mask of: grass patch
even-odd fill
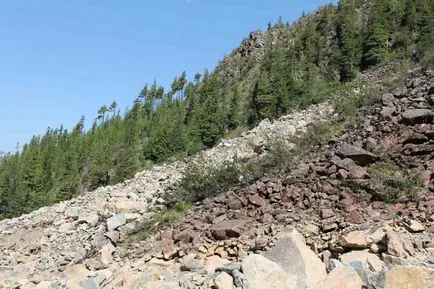
[[[181,219],[189,210],[192,204],[182,203],[174,207],[155,212],[151,217],[143,222],[136,228],[136,232],[129,236],[124,242],[128,244],[134,241],[147,239],[153,236],[160,231],[170,227],[170,225]]]
[[[358,109],[364,106],[372,105],[380,100],[380,92],[376,88],[372,87],[356,87],[358,86],[351,83],[341,86],[332,98],[331,101],[337,112],[344,118],[348,121],[354,120],[356,118]]]
[[[345,127],[345,123],[336,121],[327,121],[323,122],[317,123],[311,126],[312,127],[305,132],[301,137],[296,140],[296,148],[300,153],[305,150],[305,148],[313,147],[322,145],[329,140],[341,132],[342,132]]]
[[[423,183],[417,175],[413,175],[402,169],[395,164],[390,162],[379,162],[372,165],[368,168],[368,172],[371,176],[371,180],[370,184],[374,200],[383,201],[388,203],[407,202],[417,202],[419,198],[419,193],[423,187]]]

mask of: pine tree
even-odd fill
[[[387,5],[386,0],[374,0],[367,26],[367,30],[363,44],[363,48],[362,67],[366,68],[367,67],[375,65],[382,62],[388,58],[388,52],[386,44],[388,36],[388,16]]]
[[[232,90],[230,100],[229,107],[227,115],[227,129],[232,130],[239,126],[239,120],[238,116],[239,106],[240,93],[239,92],[238,87],[234,86]]]
[[[203,85],[200,90],[200,101],[202,105],[199,109],[195,120],[197,125],[199,137],[202,143],[207,147],[212,147],[222,136],[224,131],[223,128],[221,109],[219,103],[220,98],[219,83],[217,76],[213,74],[205,78]]]
[[[352,1],[340,1],[338,8],[339,15],[338,22],[338,37],[341,54],[340,59],[340,76],[342,81],[350,81],[355,78],[360,61],[360,50],[355,19],[356,17],[355,8]]]

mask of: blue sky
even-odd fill
[[[292,0],[166,0],[154,1],[132,0],[83,0],[65,1],[43,0],[32,1],[24,0],[2,1],[0,12],[0,97],[2,108],[0,115],[0,151],[13,151],[18,142],[23,145],[34,134],[43,134],[47,127],[57,127],[62,124],[69,129],[84,115],[88,124],[93,120],[99,107],[116,99],[122,112],[131,103],[145,83],[150,83],[155,79],[165,86],[184,70],[190,78],[197,72],[202,72],[205,68],[212,69],[216,63],[235,48],[250,31],[266,28],[268,22],[276,20],[279,16],[290,23],[299,17],[303,11],[312,11],[320,5],[333,1],[321,0],[298,1]]]

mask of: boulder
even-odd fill
[[[286,272],[294,277],[297,288],[312,288],[321,280],[326,277],[326,271],[325,266],[316,254],[307,247],[303,238],[298,231],[294,230],[292,232],[281,235],[275,247],[272,248],[265,253],[265,256],[272,261],[280,265]]]
[[[126,222],[127,222],[124,214],[123,213],[119,213],[107,219],[107,230],[110,231],[115,229],[121,226],[126,224]]]
[[[208,257],[205,261],[204,268],[205,266],[205,271],[210,275],[214,273],[216,269],[220,267],[229,263],[231,262],[227,260],[215,255],[212,256]]]
[[[101,262],[105,265],[107,266],[111,264],[113,260],[112,254],[115,252],[116,248],[110,243],[108,243],[101,248]]]
[[[345,235],[340,238],[339,243],[344,247],[350,249],[363,249],[367,248],[370,244],[370,242],[368,241],[366,233],[362,231],[354,231]]]
[[[352,160],[359,165],[363,166],[374,162],[377,160],[377,156],[361,148],[353,146],[347,144],[343,144],[345,145],[342,145],[337,153],[337,155],[344,158],[348,158]]]
[[[110,242],[105,236],[101,235],[95,235],[92,240],[91,244],[95,249],[99,249],[103,247],[105,245]]]
[[[161,243],[162,247],[163,258],[166,260],[170,260],[178,253],[178,249],[174,242],[172,238],[164,238],[166,239],[162,239]]]
[[[378,228],[376,229],[370,233],[369,233],[367,237],[367,241],[373,243],[373,244],[377,244],[384,241],[386,238],[386,234],[383,229],[384,228]]]
[[[396,110],[395,107],[385,106],[387,107],[383,107],[380,113],[383,117],[384,118],[389,118],[394,114]]]
[[[348,213],[346,217],[345,216],[345,221],[348,222],[357,224],[361,224],[365,222],[365,220],[363,216],[357,211],[353,211],[349,213]]]
[[[408,125],[412,125],[420,123],[432,123],[433,121],[433,112],[429,109],[410,109],[401,114],[403,123]]]
[[[74,230],[75,226],[74,223],[66,222],[68,223],[65,223],[61,225],[60,224],[58,231],[60,232],[64,232],[62,233]]]
[[[114,243],[117,243],[119,241],[120,237],[120,236],[119,232],[115,231],[109,231],[104,235]]]
[[[236,220],[229,220],[220,222],[216,224],[211,227],[211,232],[214,238],[218,240],[224,240],[232,238],[236,238],[240,236],[243,231],[245,223],[244,221],[239,219],[234,219]]]
[[[410,232],[413,233],[423,232],[425,230],[424,226],[420,223],[414,220],[409,220],[403,223],[403,224],[406,229]]]
[[[340,256],[340,258],[341,262],[345,265],[352,266],[350,265],[354,262],[359,262],[366,268],[372,271],[380,271],[384,266],[384,262],[380,260],[380,259],[377,255],[370,253],[366,251],[351,251]]]
[[[320,210],[320,217],[323,219],[327,219],[335,216],[336,214],[332,209],[328,208],[325,208]]]
[[[292,289],[301,288],[296,285],[294,281],[295,276],[289,276],[279,265],[272,261],[261,255],[256,254],[252,254],[245,258],[242,264],[242,269],[249,289]]]
[[[233,280],[232,276],[225,272],[221,272],[214,278],[214,282],[216,289],[232,289],[234,288],[233,284]]]
[[[331,271],[326,278],[319,282],[314,288],[317,289],[338,289],[336,288],[345,289],[361,289],[363,285],[362,280],[357,273],[352,267],[346,266],[339,266]]]
[[[66,217],[74,219],[79,219],[80,213],[80,208],[76,207],[71,207],[67,209],[65,213]]]
[[[85,259],[87,251],[85,248],[82,247],[78,249],[73,255],[73,261],[76,263],[78,263]]]
[[[353,179],[362,179],[366,177],[368,175],[365,169],[362,167],[358,165],[353,165],[349,167],[348,172],[348,178]]]
[[[384,289],[419,289],[434,288],[434,271],[429,271],[421,267],[403,266],[394,266],[390,271],[386,272],[385,277]]]
[[[84,264],[76,264],[66,268],[63,272],[63,276],[69,280],[70,280],[74,282],[79,282],[84,280],[88,277],[89,271],[85,266]]]
[[[393,256],[400,257],[407,257],[408,255],[412,256],[415,254],[415,250],[411,241],[405,235],[390,231],[386,233],[387,241],[387,253]]]
[[[185,257],[181,260],[181,265],[182,263],[181,269],[185,271],[196,272],[201,271],[203,268],[203,260],[200,260],[196,259],[196,256],[192,254],[189,255]]]
[[[128,223],[132,222],[140,218],[142,215],[138,213],[125,213],[125,217],[127,222]]]
[[[147,203],[142,201],[122,200],[121,200],[116,203],[116,212],[119,213],[127,213],[142,212],[142,213],[146,212],[147,208]]]
[[[94,227],[98,224],[99,218],[98,214],[95,212],[92,213],[86,216],[80,216],[80,217],[79,221],[83,221],[87,223],[90,227]]]
[[[384,106],[388,106],[393,107],[394,105],[394,101],[396,100],[394,96],[392,96],[394,95],[390,93],[386,93],[382,95],[382,102]]]
[[[267,204],[265,200],[258,195],[256,194],[252,195],[251,195],[247,198],[250,204],[254,205],[256,207],[261,207],[266,205]]]

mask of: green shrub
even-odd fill
[[[220,192],[225,190],[239,182],[240,174],[240,170],[234,162],[225,162],[217,167],[213,167],[205,166],[206,162],[202,160],[203,161],[194,162],[190,163],[185,170],[183,178],[180,184],[173,194],[173,204],[182,203],[192,203],[203,200],[206,198],[214,196]]]

